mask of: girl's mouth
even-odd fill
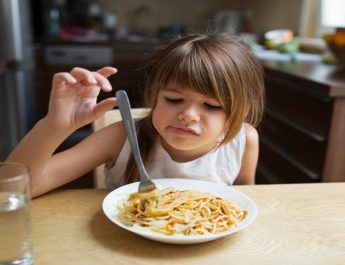
[[[171,131],[177,134],[182,135],[199,135],[199,133],[194,129],[186,127],[170,127]]]

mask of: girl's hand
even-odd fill
[[[118,71],[112,67],[106,67],[102,68],[96,72],[92,72],[82,68],[77,67],[72,69],[70,73],[58,73],[54,75],[53,80],[48,113],[47,118],[56,125],[62,128],[73,130],[75,130],[90,123],[102,115],[109,110],[116,106],[116,97],[111,97],[97,103],[97,98],[101,90],[108,92],[112,90],[112,87],[107,78]]]

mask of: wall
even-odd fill
[[[179,22],[183,23],[191,30],[197,30],[205,27],[214,14],[218,11],[223,9],[248,10],[252,11],[252,30],[259,35],[271,29],[284,28],[292,29],[295,33],[299,32],[301,12],[303,0],[202,0],[140,0],[115,1],[109,0],[98,0],[102,5],[111,12],[116,12],[119,20],[119,25],[124,26],[131,29],[142,28],[153,34],[157,31],[157,28],[174,24]]]
[[[285,28],[293,30],[296,34],[299,32],[301,12],[302,8],[303,0],[256,0],[243,0],[242,4],[242,8],[246,9],[253,10],[253,32],[260,34],[272,29]]]
[[[173,0],[132,0],[122,1],[100,0],[99,1],[107,10],[118,13],[119,25],[128,28],[134,29],[139,28],[144,28],[153,34],[159,27],[168,26],[177,23],[182,23],[186,25],[188,30],[198,30],[206,26],[212,16],[223,7],[235,9],[239,8],[240,0],[225,1],[223,0]]]

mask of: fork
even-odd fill
[[[126,91],[122,90],[118,90],[116,93],[116,97],[122,118],[128,137],[129,141],[140,176],[140,180],[138,188],[138,193],[143,193],[151,191],[157,188],[156,186],[150,179],[143,164],[140,152],[135,128],[131,112],[131,108],[129,100]]]

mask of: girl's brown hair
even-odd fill
[[[220,102],[227,116],[225,136],[221,144],[227,143],[233,139],[239,131],[244,121],[256,127],[262,118],[264,105],[264,84],[261,64],[247,44],[239,38],[225,33],[207,33],[203,34],[192,34],[172,40],[169,44],[161,46],[153,55],[147,67],[148,74],[145,91],[145,107],[151,108],[151,112],[148,116],[137,123],[138,138],[144,163],[148,164],[157,135],[152,123],[152,112],[156,108],[158,94],[161,88],[172,82],[182,87],[187,87],[195,91],[215,98]],[[125,173],[127,183],[139,180],[133,157],[131,155]]]

